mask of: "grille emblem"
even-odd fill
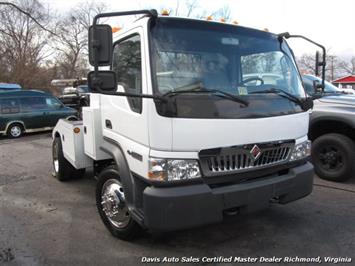
[[[251,148],[250,153],[254,159],[255,160],[257,160],[261,154],[261,149],[256,145],[254,145],[252,149]]]

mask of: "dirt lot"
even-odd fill
[[[285,206],[274,205],[268,210],[247,216],[238,216],[228,220],[223,223],[185,231],[170,233],[156,238],[146,234],[133,242],[125,242],[111,236],[101,222],[97,213],[94,198],[95,180],[88,174],[85,178],[64,183],[59,182],[51,176],[51,140],[49,134],[36,134],[16,140],[0,139],[0,264],[13,265],[135,265],[141,263],[143,257],[194,257],[201,258],[205,256],[244,257],[288,257],[320,257],[324,262],[324,257],[352,257],[353,262],[347,265],[355,264],[355,180],[342,184],[327,182],[315,178],[314,192],[308,197]]]

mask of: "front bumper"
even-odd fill
[[[307,163],[290,169],[286,175],[271,176],[256,180],[252,180],[248,182],[213,188],[206,184],[199,184],[177,187],[148,187],[144,190],[143,195],[144,225],[152,231],[168,231],[194,227],[223,221],[223,211],[233,208],[237,208],[242,212],[251,212],[269,207],[271,199],[278,198],[279,203],[284,204],[301,198],[306,196],[312,192],[313,180],[313,167],[308,161]]]

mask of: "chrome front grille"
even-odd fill
[[[216,149],[206,150],[200,152],[200,159],[203,172],[208,175],[215,175],[221,173],[243,172],[261,168],[269,167],[287,162],[294,146],[293,142],[279,142],[281,143],[257,144],[257,145],[260,150],[260,154],[258,156],[254,156],[251,151],[254,145],[246,145],[239,147],[232,147]]]

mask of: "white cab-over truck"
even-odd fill
[[[226,23],[159,16],[152,10],[98,14],[89,32],[90,62],[95,68],[88,76],[88,82],[91,89],[90,105],[83,108],[82,121],[59,121],[53,132],[53,157],[54,175],[61,181],[80,176],[89,168],[93,168],[98,181],[96,192],[97,208],[103,222],[112,234],[123,239],[130,239],[141,227],[155,233],[193,227],[222,221],[225,215],[258,210],[266,207],[272,202],[284,204],[304,197],[312,192],[313,166],[306,160],[310,154],[310,143],[307,137],[310,110],[313,100],[306,97],[293,55],[285,40],[289,34],[279,35]],[[144,15],[112,38],[111,26],[98,24],[99,18],[134,14]]]

